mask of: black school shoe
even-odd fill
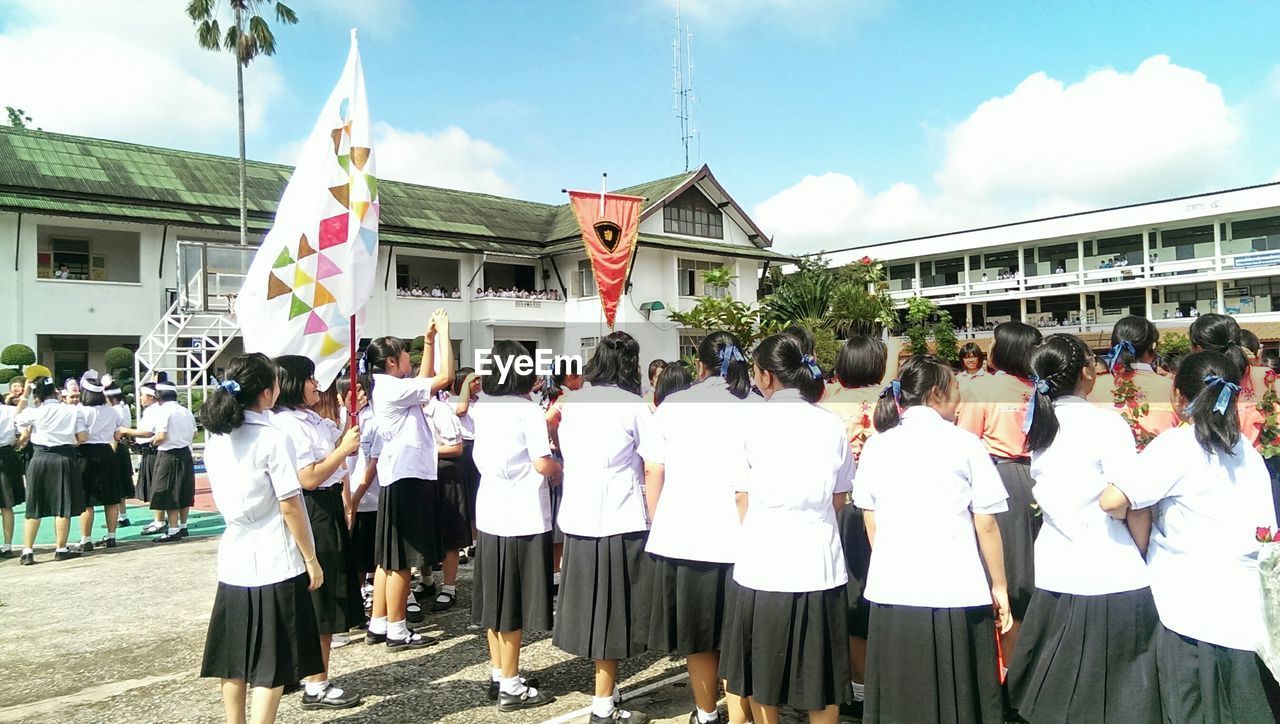
[[[115,548],[118,544],[117,539],[113,538],[104,538],[99,541],[97,545],[107,548]]]
[[[424,637],[411,631],[405,639],[393,639],[388,636],[386,639],[386,647],[390,650],[396,651],[418,649],[428,647],[438,643],[436,639]]]
[[[55,561],[71,560],[72,559],[79,558],[82,554],[78,551],[69,549],[65,551],[55,551],[54,558]]]
[[[381,633],[367,632],[365,639],[365,643],[369,645],[382,644],[387,642],[387,633]]]
[[[415,601],[415,602],[407,604],[406,611],[406,617],[408,622],[414,624],[422,623],[425,618],[421,605]]]
[[[179,531],[179,535],[181,538],[185,538],[189,537],[189,530],[185,527],[180,527]]]
[[[351,708],[359,705],[363,702],[361,696],[344,692],[342,696],[329,696],[333,688],[331,684],[318,695],[314,696],[304,693],[300,707],[305,710],[319,710],[323,709],[334,710]]]
[[[132,525],[130,521],[127,517],[122,518],[118,518],[117,523],[118,527],[127,527]]]
[[[143,528],[140,532],[143,535],[156,535],[165,533],[167,530],[167,523],[159,523],[154,521]]]
[[[70,550],[85,553],[92,552],[95,548],[93,541],[87,541],[82,543],[72,544],[69,547]]]
[[[158,544],[175,543],[180,541],[183,537],[179,531],[175,533],[167,533],[156,538],[151,542]]]
[[[449,610],[454,607],[456,600],[456,594],[442,591],[432,603],[431,608],[432,612],[437,613]],[[441,602],[440,598],[446,598],[447,600]]]
[[[637,711],[628,711],[615,706],[613,711],[608,717],[600,717],[592,713],[589,719],[589,724],[645,724],[649,721],[649,717],[644,713]]]
[[[20,565],[35,565],[34,555],[33,553],[23,553],[20,558]]]
[[[0,559],[8,559],[12,558],[16,555],[12,549],[8,550],[0,550]]]
[[[526,686],[525,691],[519,694],[509,694],[500,692],[498,696],[498,710],[504,712],[510,712],[540,707],[555,702],[556,698],[531,687]]]
[[[499,682],[490,680],[488,690],[488,699],[491,701],[498,701],[500,692]],[[528,687],[538,689],[539,687],[538,682],[536,678],[522,678],[523,683]]]

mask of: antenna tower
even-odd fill
[[[675,38],[673,42],[673,81],[674,98],[673,113],[680,123],[682,144],[684,153],[685,171],[690,169],[690,143],[698,134],[694,121],[693,110],[695,101],[693,85],[692,32],[682,24],[680,0],[676,0],[675,13]]]

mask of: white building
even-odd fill
[[[1077,332],[1109,333],[1115,321],[1128,314],[1147,316],[1163,328],[1186,327],[1192,315],[1213,312],[1229,313],[1265,339],[1280,339],[1280,304],[1280,183],[1268,184],[983,228],[860,246],[831,253],[831,258],[841,264],[866,255],[886,262],[893,299],[903,305],[913,296],[928,297],[950,313],[957,326],[976,330],[1010,319]]]
[[[145,363],[178,372],[183,381],[199,386],[202,371],[216,369],[218,356],[240,351],[232,305],[254,249],[238,246],[238,169],[235,159],[103,140],[0,127],[0,259],[9,268],[0,295],[0,345],[25,342],[60,378],[102,366],[102,353],[113,345],[134,348]],[[362,337],[421,335],[430,311],[442,306],[451,314],[454,351],[468,365],[473,351],[505,337],[568,353],[588,352],[607,330],[574,217],[567,207],[387,181],[379,185],[382,204],[378,282]],[[772,243],[706,168],[616,191],[646,197],[629,291],[620,302],[616,324],[638,338],[645,358],[673,359],[690,350],[693,339],[653,306],[686,310],[703,292],[700,270],[724,265],[736,277],[729,294],[753,302],[763,267],[790,260],[768,249]],[[290,167],[250,161],[248,170],[249,224],[254,245],[268,228]],[[477,297],[476,289],[515,288],[557,296],[559,300]],[[439,285],[450,298],[406,296],[397,290]]]

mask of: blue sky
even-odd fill
[[[685,18],[693,34],[699,161],[704,162],[785,250],[799,251],[1272,180],[1280,169],[1272,118],[1280,107],[1274,28],[1280,27],[1280,5],[1255,3],[967,3],[812,0],[684,0]],[[385,126],[379,174],[558,203],[561,187],[596,186],[603,170],[617,187],[675,173],[684,168],[678,126],[671,112],[673,0],[614,2],[448,2],[295,0],[302,24],[278,30],[279,55],[250,68],[251,157],[285,160],[310,128],[346,57],[347,29],[358,23],[371,110]],[[73,2],[22,0],[0,7],[0,62],[17,61],[31,73],[0,79],[0,105],[21,105],[46,129],[234,154],[235,121],[222,110],[233,88],[228,59],[196,50],[177,0],[131,3],[143,20]],[[114,64],[117,87],[98,76]],[[82,83],[85,103],[67,103]],[[154,32],[138,41],[137,23]]]

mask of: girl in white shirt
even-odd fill
[[[81,553],[67,549],[71,518],[81,514],[85,507],[83,484],[77,447],[87,439],[88,428],[86,416],[81,408],[60,402],[53,381],[46,377],[38,377],[27,384],[31,404],[17,416],[16,423],[19,433],[17,445],[19,449],[29,443],[35,446],[35,451],[26,469],[28,496],[25,513],[24,548],[19,564],[30,565],[34,563],[34,543],[42,517],[55,517],[56,546],[54,560],[65,560],[78,557]]]
[[[847,573],[835,516],[852,485],[855,467],[844,427],[838,417],[815,404],[823,393],[822,370],[796,337],[783,332],[763,340],[754,353],[754,382],[767,401],[744,406],[746,474],[737,481],[736,498],[742,521],[733,576],[737,586],[724,629],[719,673],[726,679],[726,691],[751,700],[755,723],[776,724],[782,704],[808,711],[809,721],[835,724],[839,705],[851,702],[845,591]]]
[[[639,344],[626,332],[615,332],[602,339],[584,372],[588,385],[568,396],[561,408],[558,438],[564,458],[564,490],[558,518],[565,537],[561,582],[553,643],[566,652],[595,661],[595,682],[590,723],[647,721],[643,714],[617,708],[617,661],[643,652],[648,617],[650,561],[644,549],[648,528],[643,491],[644,469],[637,450],[650,412],[640,395]]]
[[[253,722],[273,722],[284,686],[324,671],[314,610],[308,591],[324,585],[324,573],[318,561],[297,474],[295,452],[288,435],[272,424],[267,416],[279,393],[275,365],[264,355],[256,353],[233,358],[226,368],[226,378],[206,397],[200,415],[209,437],[203,455],[214,500],[227,525],[218,547],[218,584],[206,640],[200,676],[220,678],[227,722],[244,722],[247,688],[254,688],[250,714]]]
[[[376,470],[380,491],[375,550],[378,567],[375,579],[373,608],[367,642],[384,641],[392,651],[420,648],[437,642],[407,629],[407,611],[412,567],[427,568],[442,558],[438,536],[433,528],[432,497],[428,488],[436,478],[436,444],[423,408],[438,390],[447,389],[452,379],[453,362],[447,313],[437,309],[428,322],[420,368],[416,377],[411,376],[413,365],[404,342],[395,336],[375,339],[365,349],[366,368],[371,374],[371,405],[375,425],[383,443]],[[437,336],[441,347],[439,372],[435,369]]]
[[[304,682],[305,689],[301,705],[303,709],[345,709],[361,704],[361,697],[334,686],[329,683],[329,657],[333,634],[343,634],[364,620],[346,518],[342,479],[346,476],[345,460],[359,445],[359,428],[351,428],[337,441],[337,431],[332,422],[323,418],[312,409],[321,399],[314,376],[316,366],[308,357],[287,355],[274,359],[279,371],[279,391],[271,422],[289,437],[295,456],[295,465],[320,566],[325,572],[325,583],[311,593],[325,670]]]
[[[95,371],[90,370],[80,379],[81,409],[86,418],[87,438],[79,448],[83,472],[82,478],[85,495],[85,509],[80,518],[82,537],[75,549],[84,552],[94,551],[95,545],[91,538],[93,527],[95,505],[103,506],[108,536],[100,544],[109,548],[116,547],[116,530],[118,522],[119,486],[119,467],[114,448],[119,439],[119,415],[108,403],[104,391]]]
[[[192,413],[178,402],[177,389],[173,384],[162,382],[156,385],[159,403],[151,425],[154,431],[150,444],[156,449],[156,457],[152,469],[151,510],[164,513],[168,523],[168,531],[152,541],[155,543],[172,543],[187,537],[186,519],[194,500],[194,462],[191,449],[197,424]]]
[[[696,724],[718,721],[718,666],[731,578],[740,527],[735,495],[746,476],[746,430],[742,415],[751,383],[749,365],[735,336],[722,330],[706,336],[698,346],[698,383],[682,391],[667,393],[670,378],[689,375],[679,363],[664,368],[655,384],[655,400],[658,406],[639,450],[645,462],[645,495],[652,526],[646,548],[655,561],[647,648],[686,658],[696,710],[689,719]],[[742,698],[730,694],[731,721],[735,724],[751,720]]]
[[[949,367],[931,358],[916,356],[908,360],[878,401],[874,420],[877,431],[864,445],[854,487],[854,503],[862,509],[872,552],[865,595],[870,602],[865,722],[999,722],[1003,712],[997,666],[997,630],[1007,631],[1012,624],[1000,535],[995,515],[1006,510],[1008,497],[995,466],[979,437],[953,424],[960,398],[959,384]]]
[[[381,441],[373,424],[373,415],[365,394],[367,375],[361,375],[357,384],[357,426],[360,431],[360,443],[358,451],[351,464],[349,479],[350,491],[348,508],[349,524],[355,568],[359,572],[366,612],[372,610],[373,575],[376,569],[375,545],[377,513],[380,488],[377,481],[376,461],[381,451]]]
[[[114,410],[121,420],[118,425],[120,434],[116,437],[115,454],[117,494],[119,503],[117,523],[117,528],[131,525],[127,515],[126,501],[134,496],[134,472],[128,443],[123,436],[123,431],[132,427],[132,418],[128,405],[123,402],[123,391],[114,381],[109,381],[111,376],[104,376],[102,380],[108,405]]]
[[[1154,507],[1152,532],[1146,558],[1151,587],[1161,624],[1156,644],[1159,690],[1166,722],[1273,722],[1265,687],[1276,685],[1253,650],[1265,636],[1257,559],[1260,546],[1255,537],[1256,527],[1277,527],[1268,474],[1263,460],[1240,432],[1236,410],[1240,369],[1236,362],[1217,352],[1197,352],[1182,359],[1174,381],[1174,408],[1187,423],[1163,432],[1137,458],[1140,473],[1115,484],[1123,493],[1102,501],[1110,513],[1120,516],[1126,508]]]
[[[1027,721],[1161,722],[1161,707],[1156,671],[1155,646],[1158,618],[1139,544],[1145,547],[1151,525],[1150,510],[1133,511],[1114,519],[1100,507],[1113,483],[1122,484],[1138,475],[1135,440],[1123,418],[1086,400],[1096,381],[1092,350],[1078,337],[1055,333],[1034,350],[1030,364],[1035,394],[1028,415],[1032,421],[1027,438],[1036,497],[1043,511],[1043,524],[1035,544],[1035,589],[1018,643],[1009,662],[1009,704]]]
[[[136,427],[122,430],[122,436],[129,438],[131,444],[136,445],[140,455],[140,459],[134,489],[134,497],[149,504],[151,499],[152,479],[157,450],[147,442],[138,442],[138,440],[147,440],[154,435],[154,421],[159,411],[155,381],[148,381],[138,387],[138,396],[142,409]],[[153,520],[140,531],[144,535],[155,535],[164,532],[166,528],[164,511],[153,511]]]
[[[456,586],[461,553],[472,541],[471,523],[468,513],[468,499],[467,483],[462,476],[464,469],[459,463],[463,450],[461,425],[452,405],[448,404],[449,390],[440,390],[426,408],[427,414],[437,446],[436,450],[438,458],[436,515],[433,525],[440,535],[443,554],[441,565],[441,587],[430,608],[434,612],[442,612],[451,609],[456,601]]]
[[[553,624],[551,508],[548,479],[558,476],[562,468],[552,457],[542,408],[528,398],[534,382],[533,374],[519,374],[513,365],[504,380],[497,372],[480,377],[485,400],[471,409],[475,425],[474,460],[482,478],[478,492],[476,524],[479,530],[472,599],[472,621],[486,629],[491,663],[490,697],[504,711],[542,706],[555,698],[537,689],[536,682],[519,677],[519,659],[524,629],[549,630]],[[491,356],[504,364],[528,353],[521,344],[503,339],[493,346]]]
[[[0,559],[13,558],[12,545],[15,522],[13,508],[26,502],[22,460],[15,447],[17,437],[16,418],[20,410],[19,406],[8,404],[7,400],[0,403],[0,514],[3,520],[3,542],[0,546]],[[26,402],[19,402],[24,406]]]

